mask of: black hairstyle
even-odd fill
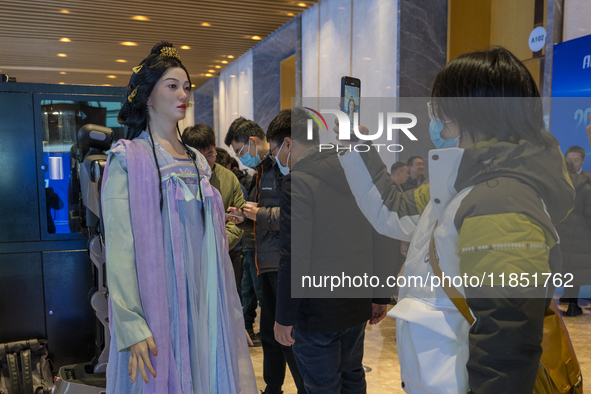
[[[234,157],[230,156],[228,162],[230,165],[231,163],[231,169],[238,168],[236,169],[240,169],[239,165],[237,161]]]
[[[147,128],[147,101],[156,84],[169,69],[178,67],[184,70],[190,83],[189,73],[178,58],[162,54],[163,48],[174,48],[172,44],[168,42],[162,41],[153,47],[150,54],[138,64],[139,71],[133,72],[129,83],[127,87],[127,99],[119,112],[117,120],[121,124],[127,126],[126,139],[132,140],[138,136],[141,132]],[[137,87],[137,91],[133,97],[129,99]]]
[[[293,140],[305,146],[318,145],[319,141],[318,132],[318,127],[316,122],[312,121],[312,139],[308,140],[308,119],[313,120],[303,108],[293,108],[280,111],[270,124],[267,133],[267,140],[278,144],[282,143],[285,137],[289,137]]]
[[[190,84],[190,77],[188,72],[181,62],[173,45],[168,42],[162,41],[153,47],[150,54],[134,69],[127,88],[127,99],[119,112],[117,120],[121,124],[127,126],[126,139],[132,140],[140,135],[143,130],[148,130],[154,158],[159,178],[160,212],[163,208],[163,197],[161,172],[155,147],[155,143],[150,126],[147,101],[157,83],[170,68],[181,68],[185,71]],[[200,180],[200,173],[196,163],[196,154],[189,149],[182,139],[177,122],[177,131],[180,140],[189,156],[192,160],[198,176]],[[201,187],[198,181],[199,192],[203,202]]]
[[[569,154],[567,153],[578,153],[581,157],[583,161],[585,158],[585,151],[582,147],[578,146],[572,146],[568,148],[565,153],[565,156]]]
[[[390,173],[391,175],[401,168],[406,167],[408,167],[408,164],[404,162],[400,161],[399,161],[391,165]]]
[[[265,138],[265,134],[262,128],[255,122],[251,120],[248,120],[243,117],[239,117],[232,122],[225,137],[224,142],[227,146],[230,146],[232,141],[246,143],[251,136],[256,137],[262,140],[266,139]]]
[[[411,156],[407,161],[407,166],[411,167],[412,165],[413,167],[414,161],[417,159],[421,159],[424,163],[424,159],[420,156]]]
[[[183,139],[186,144],[198,150],[203,150],[215,145],[216,145],[216,139],[215,134],[213,130],[209,125],[203,123],[199,123],[192,126],[186,128],[183,133]]]
[[[226,168],[230,160],[230,155],[226,150],[222,148],[216,147],[216,153],[217,153],[215,162],[220,165]]]
[[[474,141],[489,140],[495,137],[500,141],[516,143],[523,139],[541,147],[549,147],[552,143],[548,133],[544,132],[543,109],[539,91],[535,81],[523,63],[509,51],[502,47],[492,47],[486,50],[463,54],[449,62],[437,75],[432,90],[432,105],[435,116],[441,119],[456,120],[462,133],[468,133]]]

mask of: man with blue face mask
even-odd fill
[[[242,164],[257,170],[253,180],[254,184],[249,195],[248,201],[242,210],[231,206],[228,210],[231,214],[239,217],[229,217],[240,229],[254,231],[256,253],[250,255],[245,252],[244,263],[244,275],[249,275],[249,267],[256,266],[257,279],[262,291],[260,329],[260,334],[263,350],[263,375],[266,385],[264,393],[280,393],[285,377],[286,361],[290,369],[299,393],[306,393],[305,388],[290,347],[281,346],[274,338],[273,326],[275,321],[275,310],[277,286],[277,275],[280,256],[279,252],[280,194],[285,170],[281,171],[273,155],[279,153],[283,156],[285,147],[280,151],[280,147],[275,145],[271,148],[261,127],[253,121],[240,117],[232,123],[224,140],[225,144],[231,147]],[[245,322],[249,325],[248,313],[245,313]],[[245,312],[249,309],[245,304]]]

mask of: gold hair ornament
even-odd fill
[[[128,97],[128,101],[131,102],[132,102],[133,98],[137,95],[139,88],[139,84],[130,94]]]
[[[190,101],[189,101],[187,105],[187,108],[189,108],[193,106],[194,104],[194,102]]]
[[[172,47],[162,47],[160,51],[161,55],[169,57],[172,57],[177,59],[180,60],[180,57],[178,52],[176,48]]]
[[[136,72],[136,74],[140,72],[140,71],[143,66],[143,64],[142,64],[138,66],[137,66],[132,69],[135,74]]]

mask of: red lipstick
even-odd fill
[[[187,108],[186,104],[182,104],[176,108],[182,108],[180,109],[186,110],[186,106]]]

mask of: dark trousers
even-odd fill
[[[366,322],[345,330],[334,332],[310,332],[299,330],[295,327],[291,335],[295,341],[293,345],[293,352],[304,381],[306,390],[310,394],[320,393],[325,394],[362,394],[366,393],[365,374],[362,363]]]
[[[575,286],[571,287],[568,287],[564,288],[563,298],[566,298],[569,303],[578,303],[578,298],[580,290],[580,286]]]
[[[306,393],[303,380],[295,360],[291,347],[283,346],[276,341],[274,335],[277,286],[277,271],[264,273],[258,276],[262,291],[260,329],[263,351],[263,377],[266,384],[266,393],[280,393],[284,381],[286,368],[286,361],[289,366],[291,372],[299,394]]]
[[[242,286],[243,268],[243,258],[241,250],[230,250],[229,253],[234,272],[235,276],[236,285],[239,296],[241,300],[242,295],[241,284]]]
[[[242,286],[242,299],[243,313],[245,324],[245,328],[253,327],[256,317],[257,299],[260,302],[262,298],[262,292],[257,275],[257,270],[255,260],[255,251],[244,251]]]

